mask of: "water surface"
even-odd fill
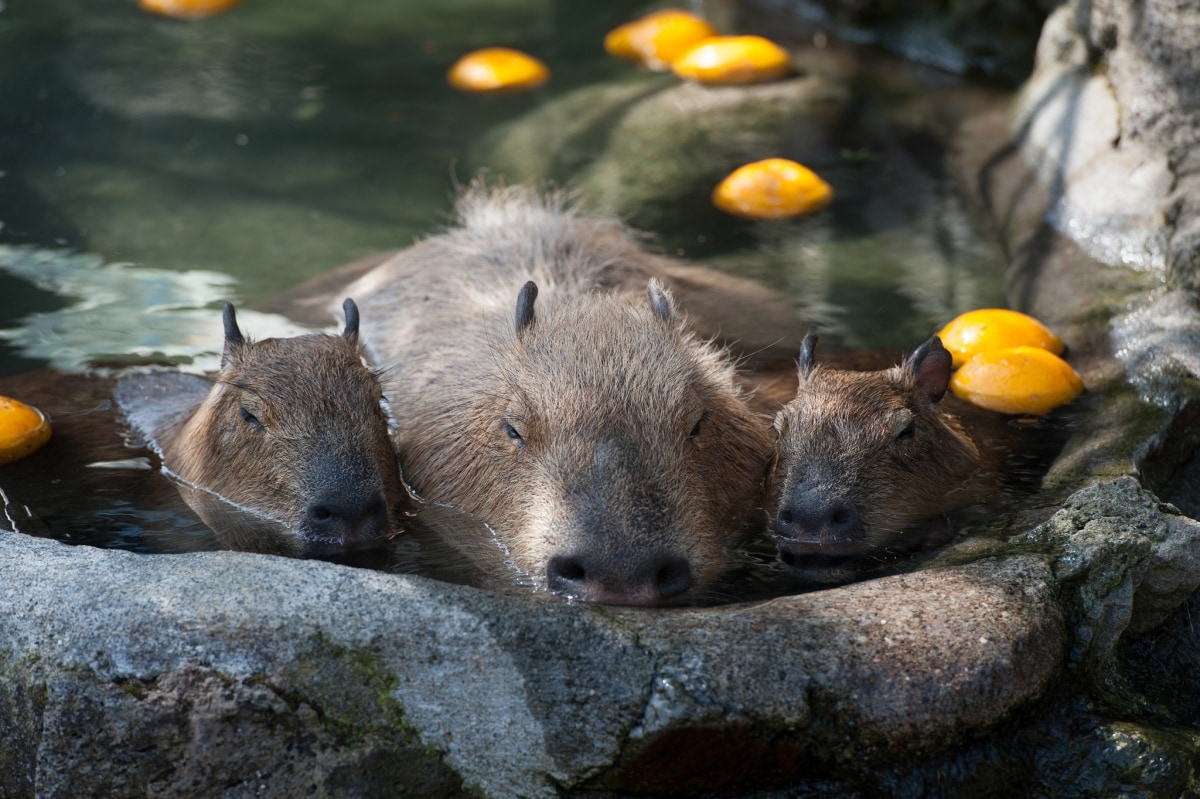
[[[274,293],[363,255],[406,245],[446,222],[465,153],[489,131],[577,89],[604,81],[637,79],[634,67],[608,58],[600,47],[605,31],[642,11],[642,3],[548,0],[343,3],[338,0],[247,1],[226,15],[199,22],[167,21],[142,13],[128,0],[16,0],[0,9],[0,378],[50,368],[73,375],[127,365],[168,365],[199,372],[215,368],[221,344],[220,307],[225,300],[237,301],[243,329],[257,337],[295,333],[297,325],[251,308]],[[940,169],[943,126],[912,112],[912,96],[927,95],[949,118],[964,86],[958,79],[863,52],[854,73],[852,121],[821,146],[839,196],[832,208],[809,219],[775,226],[728,220],[728,231],[650,230],[683,256],[764,279],[795,297],[799,323],[821,329],[825,345],[911,348],[961,309],[1002,303],[1001,255],[977,229]],[[209,547],[182,505],[138,504],[124,487],[149,479],[140,467],[60,466],[71,454],[59,438],[60,455],[0,471],[13,513],[32,512],[21,524],[72,541],[137,549]],[[467,49],[498,44],[520,48],[547,60],[555,76],[548,86],[529,95],[468,97],[445,86],[445,69]],[[58,415],[99,414],[119,425],[101,385],[67,390],[59,383]],[[53,381],[30,384],[14,376],[14,391],[53,390]],[[162,530],[184,531],[174,543],[162,544]]]

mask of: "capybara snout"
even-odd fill
[[[382,483],[375,475],[376,467],[364,453],[348,453],[351,462],[347,462],[347,453],[340,453],[328,459],[328,464],[317,464],[316,474],[306,482],[314,488],[310,503],[304,509],[297,527],[302,536],[310,542],[310,549],[351,549],[376,543],[392,534],[393,519],[388,495]]]
[[[632,563],[625,561],[614,562],[600,553],[552,556],[547,567],[548,588],[554,593],[569,598],[615,605],[650,605],[665,604],[684,595],[693,584],[690,561],[682,555],[668,553],[640,557]]]
[[[780,502],[776,518],[775,531],[779,538],[804,544],[813,544],[833,548],[843,545],[855,546],[864,535],[858,511],[852,501],[842,498],[831,498],[819,489],[811,489],[799,483]]]
[[[604,437],[592,447],[592,459],[579,464],[563,461],[553,467],[557,475],[549,474],[546,487],[560,498],[547,526],[542,527],[551,546],[546,568],[546,585],[552,592],[567,597],[611,604],[663,604],[679,598],[693,586],[693,573],[688,553],[690,538],[687,530],[680,529],[675,519],[686,516],[686,511],[669,506],[676,499],[660,474],[654,474],[644,461],[639,442],[628,436]],[[674,463],[662,462],[662,468],[679,468]],[[700,537],[701,556],[707,543]]]

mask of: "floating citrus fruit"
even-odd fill
[[[651,69],[662,71],[669,69],[672,62],[701,41],[716,36],[716,31],[705,19],[678,9],[664,9],[618,27],[605,35],[604,46],[606,52],[616,57],[640,62]]]
[[[47,442],[51,436],[51,427],[47,419],[39,410],[13,399],[0,396],[0,464],[11,462],[34,452]]]
[[[550,71],[543,62],[527,54],[510,48],[494,47],[474,51],[463,56],[452,66],[447,75],[447,80],[451,86],[464,92],[479,93],[510,93],[523,91],[539,87],[549,81]]]
[[[1017,346],[978,353],[954,373],[951,379],[951,388],[957,397],[978,406],[1003,413],[1018,414],[1044,414],[1075,399],[1083,389],[1082,379],[1069,365],[1055,354],[1036,346]]]
[[[197,19],[215,15],[226,11],[239,4],[242,0],[139,0],[139,6],[142,10],[174,18],[189,19]]]
[[[1059,356],[1063,350],[1062,341],[1039,321],[1025,314],[1013,310],[992,308],[970,311],[959,316],[946,325],[938,334],[944,345],[952,354],[954,367],[958,367],[979,352],[1025,345],[1039,347]]]
[[[694,46],[671,63],[672,70],[681,78],[705,84],[720,85],[734,85],[758,83],[777,79],[787,75],[791,70],[790,57],[784,49],[763,37],[748,35],[744,36],[721,36],[708,39]]]
[[[772,158],[742,166],[725,178],[713,191],[712,200],[715,206],[728,213],[754,219],[777,219],[797,216],[817,211],[828,205],[833,200],[833,188],[805,166],[787,159]]]

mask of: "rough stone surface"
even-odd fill
[[[1129,476],[1109,482],[1090,486],[1072,495],[1054,517],[1028,534],[1032,540],[1053,544],[1055,578],[1069,588],[1066,593],[1075,630],[1071,660],[1095,672],[1107,668],[1118,639],[1127,631],[1142,632],[1163,622],[1200,584],[1200,524],[1161,502]]]
[[[1200,10],[1193,4],[1156,0],[1145,2],[1075,0],[1060,7],[1048,18],[1038,48],[1036,70],[1017,101],[1018,145],[1053,196],[1052,218],[1058,226],[1102,262],[1164,272],[1175,285],[1193,289],[1200,285],[1200,224],[1196,220],[1200,183],[1194,144],[1200,118],[1200,93],[1194,78],[1200,68],[1200,58],[1194,44],[1200,34]]]
[[[1167,262],[1167,233],[1161,223],[1173,180],[1167,153],[1122,135],[1122,108],[1110,73],[1095,70],[1094,55],[1086,35],[1078,29],[1077,13],[1069,3],[1055,12],[1047,22],[1039,45],[1037,70],[1021,92],[1015,108],[1018,146],[1050,194],[1050,215],[1056,226],[1081,244],[1093,257],[1108,263],[1162,272]]]
[[[6,736],[0,792],[10,796],[129,795],[139,785],[174,796],[220,783],[230,795],[339,795],[339,785],[358,795],[384,795],[402,788],[421,795],[549,796],[594,782],[620,790],[633,787],[656,746],[680,736],[735,735],[752,751],[784,742],[807,760],[830,762],[940,748],[1009,716],[1039,696],[1060,667],[1064,633],[1046,561],[1040,556],[933,570],[754,605],[704,611],[636,612],[492,595],[468,588],[326,564],[233,553],[149,556],[75,547],[10,533],[0,535],[0,667],[5,687],[0,713]],[[692,785],[718,778],[711,766],[688,775]]]
[[[70,546],[13,533],[0,534],[0,719],[7,737],[0,763],[0,792],[7,796],[142,795],[181,795],[223,785],[224,795],[429,795],[548,796],[589,789],[675,794],[704,790],[743,791],[840,784],[866,764],[895,773],[912,754],[947,757],[960,743],[1027,712],[1068,667],[1117,696],[1123,688],[1112,655],[1121,636],[1157,625],[1200,584],[1200,525],[1160,503],[1128,477],[1084,489],[1030,536],[962,561],[951,553],[920,571],[799,596],[705,610],[639,611],[564,604],[538,596],[501,596],[413,577],[242,553],[151,556]]]
[[[1187,614],[1196,597],[1197,555],[1195,436],[1198,315],[1183,233],[1194,221],[1178,211],[1196,195],[1173,131],[1195,140],[1195,99],[1175,85],[1193,54],[1159,58],[1174,47],[1175,32],[1146,36],[1174,15],[1181,31],[1190,31],[1196,10],[1190,3],[1067,3],[1047,21],[1039,47],[1038,66],[1010,115],[981,115],[963,126],[950,170],[986,211],[1012,258],[1008,275],[1009,301],[1062,331],[1070,360],[1084,377],[1087,392],[1068,412],[1088,434],[1074,436],[1046,477],[1047,496],[1108,477],[1064,499],[1061,510],[1026,538],[1050,546],[1072,640],[1067,672],[1084,676],[1090,701],[1071,701],[1072,736],[1054,733],[1056,710],[1045,716],[1050,737],[1033,743],[1045,768],[1061,772],[1058,785],[1041,783],[1049,795],[1192,795],[1198,788],[1193,767],[1199,741],[1178,724],[1195,725],[1194,668],[1200,648]],[[1187,508],[1187,516],[1160,496]]]
[[[1150,295],[1127,312],[1116,317],[1112,324],[1112,340],[1116,356],[1125,364],[1129,377],[1143,393],[1165,404],[1172,404],[1185,393],[1188,381],[1200,380],[1200,304],[1192,291],[1174,290],[1165,293]]]

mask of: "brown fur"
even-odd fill
[[[991,453],[983,452],[958,416],[953,398],[942,401],[950,375],[950,357],[935,336],[901,365],[879,371],[861,372],[832,369],[814,364],[810,348],[802,355],[796,397],[777,414],[778,452],[771,482],[774,500],[773,531],[778,540],[781,558],[799,574],[816,582],[839,582],[851,577],[874,557],[895,550],[910,550],[947,536],[946,514],[996,498],[1000,485],[999,466]]]
[[[350,287],[365,311],[364,339],[374,360],[383,366],[387,393],[402,409],[396,439],[407,480],[436,512],[421,515],[483,571],[504,560],[529,582],[562,595],[606,603],[653,604],[685,600],[711,584],[725,566],[730,549],[760,515],[760,488],[771,453],[769,418],[752,410],[737,383],[734,366],[720,349],[695,336],[671,295],[656,282],[662,260],[643,251],[629,232],[614,221],[577,215],[565,208],[561,197],[540,198],[527,191],[474,189],[459,201],[460,225],[400,253]]]
[[[357,322],[342,335],[310,335],[253,342],[241,336],[231,306],[226,307],[226,344],[222,366],[206,398],[178,428],[164,431],[160,438],[164,465],[185,483],[185,497],[226,542],[239,549],[278,549],[254,540],[255,533],[213,517],[227,502],[267,517],[300,538],[298,549],[312,554],[377,544],[397,530],[403,492],[377,376],[363,364],[358,346]]]

